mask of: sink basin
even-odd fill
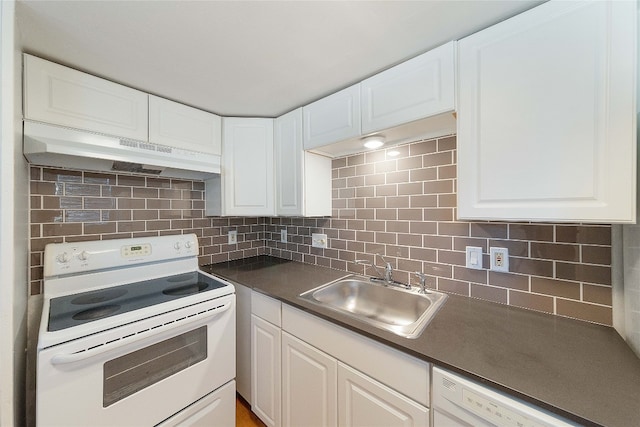
[[[438,292],[430,291],[426,294],[419,294],[416,287],[410,290],[377,283],[372,281],[368,278],[354,275],[337,280],[300,294],[300,298],[313,303],[353,317],[364,322],[407,338],[417,338],[445,301],[448,295]]]

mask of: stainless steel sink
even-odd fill
[[[300,294],[300,298],[313,303],[350,316],[372,325],[392,332],[403,337],[412,338],[418,337],[445,301],[448,295],[439,292],[429,291],[425,294],[418,293],[416,288],[409,290],[373,282],[368,278],[354,275],[346,277]]]

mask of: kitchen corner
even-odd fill
[[[8,0],[0,2],[1,140],[0,170],[1,268],[0,318],[5,326],[0,347],[0,426],[30,427],[57,425],[149,425],[179,427],[198,421],[226,427],[234,424],[233,401],[243,397],[266,426],[409,425],[416,427],[573,427],[577,426],[626,427],[640,425],[640,318],[638,166],[640,7],[636,0],[479,2],[475,1],[369,2],[97,2]],[[333,305],[319,303],[317,288],[331,283]]]

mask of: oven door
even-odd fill
[[[44,349],[38,353],[36,419],[38,426],[151,426],[162,422],[235,378],[235,295],[228,295],[59,345]],[[236,405],[226,398],[225,404]]]

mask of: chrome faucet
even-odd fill
[[[360,265],[367,265],[373,267],[378,275],[378,277],[371,277],[370,280],[373,281],[379,281],[388,286],[397,286],[402,287],[406,289],[411,289],[411,285],[402,283],[397,281],[393,279],[393,266],[385,257],[378,253],[375,254],[380,257],[385,264],[384,274],[380,270],[376,265],[374,261],[362,260],[355,260],[354,263]]]
[[[383,280],[384,276],[380,271],[373,261],[363,260],[365,259],[361,259],[359,260],[353,260],[354,264],[359,265],[363,265],[373,267],[379,277],[376,279]]]
[[[390,262],[386,259],[380,254],[376,253],[382,260],[385,264],[384,277],[384,281],[388,284],[392,284],[393,282],[393,267]]]

